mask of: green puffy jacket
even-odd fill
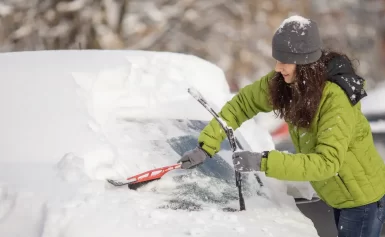
[[[265,172],[267,176],[282,180],[301,181],[309,181],[321,199],[334,208],[346,208],[355,207],[378,201],[385,193],[385,165],[374,145],[370,125],[362,113],[360,102],[352,103],[344,86],[345,78],[335,78],[334,82],[330,81],[326,83],[318,110],[310,128],[306,130],[295,127],[289,123],[290,134],[297,153],[291,154],[274,150],[269,153],[268,158],[263,159],[261,170]],[[271,112],[272,108],[268,101],[268,82],[274,74],[273,70],[261,79],[241,89],[238,94],[225,104],[219,114],[233,129],[237,129],[245,121],[251,118],[260,112]],[[198,140],[209,154],[213,155],[220,150],[220,143],[227,136],[214,118],[202,131]],[[343,72],[337,71],[334,75],[343,76]]]

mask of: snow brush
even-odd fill
[[[227,126],[226,122],[222,120],[219,116],[212,108],[198,91],[192,88],[189,88],[188,91],[192,96],[210,112],[218,122],[226,134],[233,152],[234,152],[238,149],[232,127]],[[242,192],[242,179],[241,174],[239,171],[235,171],[236,187],[237,185],[239,195],[239,199],[240,211],[245,210],[245,203],[244,198]]]
[[[140,187],[150,182],[155,181],[160,179],[167,173],[172,170],[179,169],[181,166],[181,164],[176,164],[168,166],[167,166],[147,171],[127,178],[123,180],[109,179],[106,180],[111,184],[115,186],[121,186],[128,185],[128,188],[131,189],[135,190]]]
[[[188,91],[192,96],[210,112],[218,122],[226,134],[233,152],[234,152],[239,149],[238,148],[236,141],[236,140],[233,129],[231,127],[227,126],[226,122],[219,117],[219,116],[212,108],[208,103],[198,91],[192,88],[189,88]],[[236,187],[237,185],[239,196],[239,201],[240,209],[241,211],[246,209],[245,207],[245,203],[244,198],[242,192],[242,179],[241,174],[239,171],[235,171]],[[263,184],[258,175],[255,175],[256,179],[262,188]]]

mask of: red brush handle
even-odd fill
[[[139,182],[143,182],[152,180],[159,179],[168,172],[172,170],[179,169],[181,166],[181,164],[174,164],[176,165],[167,166],[147,171],[131,177],[127,178],[128,181],[130,181],[130,184],[134,184]]]

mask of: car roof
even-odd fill
[[[223,72],[218,66],[195,56],[177,53],[131,50],[53,50],[47,51],[13,52],[0,54],[0,62],[3,69],[0,73],[3,82],[2,89],[9,90],[12,85],[16,88],[25,87],[33,88],[44,83],[48,90],[65,90],[70,88],[75,81],[78,86],[91,88],[94,96],[100,96],[106,92],[100,91],[101,87],[108,87],[112,89],[110,93],[122,93],[116,87],[127,85],[129,89],[136,97],[127,97],[126,100],[131,100],[132,107],[136,107],[135,110],[131,109],[125,116],[130,115],[136,117],[153,117],[210,120],[212,116],[200,105],[187,94],[187,87],[193,87],[197,89],[212,103],[218,108],[225,103],[230,96],[230,91]],[[4,83],[10,79],[15,83]],[[123,108],[120,113],[126,113]],[[47,79],[52,83],[46,83]],[[121,106],[127,109],[127,105]]]

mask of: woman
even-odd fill
[[[233,99],[226,103],[219,114],[233,129],[237,129],[245,121],[262,112],[274,111],[289,124],[290,134],[297,153],[290,154],[274,150],[262,152],[239,151],[234,153],[233,160],[235,169],[241,172],[258,171],[265,172],[267,176],[282,180],[303,181],[310,181],[320,198],[333,208],[339,237],[348,236],[379,236],[385,216],[385,165],[374,145],[369,124],[361,111],[360,100],[367,94],[363,88],[364,80],[356,74],[349,59],[342,54],[321,50],[321,42],[317,25],[314,21],[295,16],[286,19],[275,33],[272,42],[272,55],[277,61],[275,70],[253,83],[241,89]],[[226,135],[214,118],[204,129],[198,138],[199,146],[193,150],[185,153],[180,160],[184,169],[191,168],[203,162],[207,157],[211,157],[220,150],[220,144]]]

